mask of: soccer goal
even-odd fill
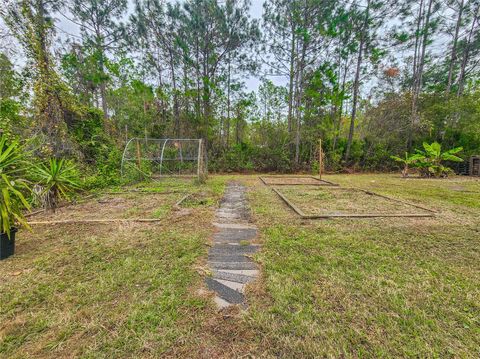
[[[185,177],[197,177],[201,179],[205,177],[207,172],[206,167],[206,153],[203,139],[164,139],[142,138],[132,138],[126,143],[123,153],[121,165],[121,170],[122,176],[135,175],[140,175],[150,178],[155,179],[174,176]]]

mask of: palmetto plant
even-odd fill
[[[36,181],[41,190],[42,201],[45,208],[55,212],[61,199],[70,199],[70,195],[81,187],[77,168],[73,162],[63,159],[51,158],[48,163],[41,164],[33,167],[32,172],[33,177]]]
[[[6,136],[2,135],[0,138],[0,233],[6,233],[10,238],[11,230],[16,223],[29,227],[23,215],[23,208],[29,209],[29,205],[20,190],[28,189],[25,182],[20,177],[22,173],[23,163],[22,152],[17,141],[8,145]]]

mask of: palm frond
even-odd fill
[[[70,196],[77,190],[81,188],[77,167],[72,161],[68,161],[63,159],[52,158],[46,163],[42,163],[33,167],[32,172],[35,182],[43,189],[42,194],[46,200],[44,204],[48,209],[55,210],[59,200],[63,199],[70,200]]]
[[[20,177],[24,169],[23,151],[17,142],[8,143],[5,136],[1,136],[0,139],[0,231],[10,236],[12,227],[17,223],[28,226],[23,215],[23,208],[31,208],[21,192],[29,188]]]

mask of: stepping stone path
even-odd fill
[[[215,292],[215,301],[220,308],[228,307],[233,304],[245,304],[244,291],[246,284],[254,280],[258,274],[257,266],[250,257],[257,251],[258,246],[250,243],[257,235],[257,228],[249,222],[250,214],[246,194],[246,188],[242,185],[233,182],[228,184],[219,208],[216,213],[216,220],[214,224],[218,229],[213,238],[214,245],[209,249],[208,263],[213,275],[206,278],[206,284],[209,289]]]

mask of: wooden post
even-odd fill
[[[141,150],[139,141],[137,138],[136,143],[137,165],[138,169],[141,169]]]
[[[319,177],[321,180],[322,176],[323,158],[322,144],[322,140],[320,138],[319,140]]]
[[[200,139],[199,142],[197,160],[197,174],[198,180],[202,180],[201,176],[202,176],[201,170],[203,157],[203,146],[202,139]]]

